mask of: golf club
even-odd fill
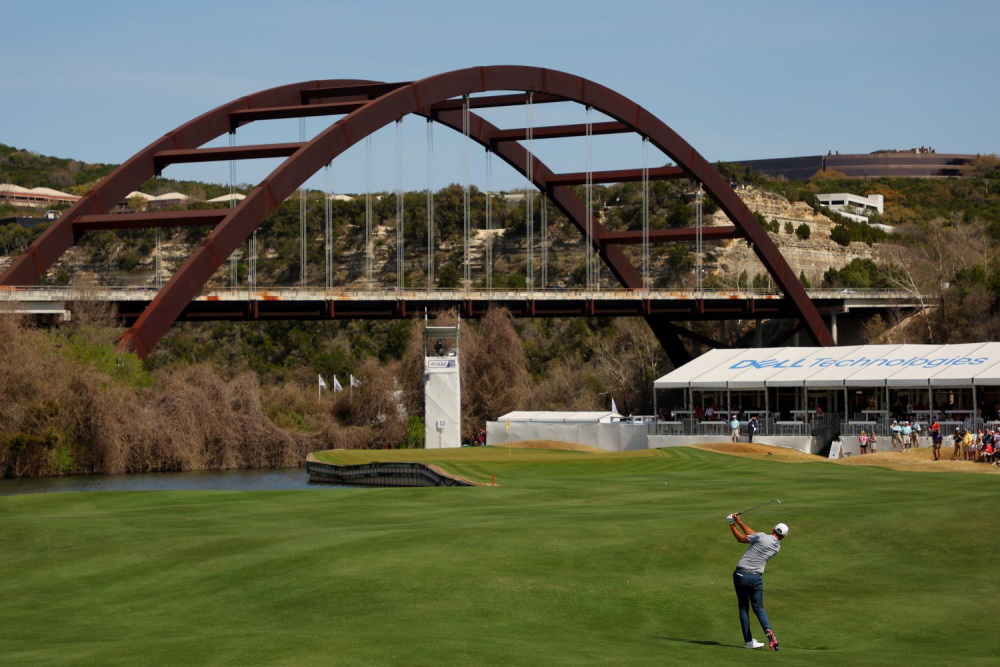
[[[760,504],[738,513],[735,514],[740,515],[747,513],[752,510],[774,503],[781,505],[781,501],[778,499],[773,499],[773,500]]]

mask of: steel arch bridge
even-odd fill
[[[494,66],[462,69],[411,82],[389,83],[347,79],[309,81],[269,89],[232,101],[191,120],[147,146],[100,182],[32,243],[0,277],[0,286],[33,285],[86,231],[205,225],[215,227],[167,282],[119,340],[119,347],[145,357],[233,252],[244,243],[274,209],[322,167],[375,131],[408,115],[418,115],[463,133],[463,115],[470,109],[569,101],[590,107],[612,118],[613,122],[514,129],[501,129],[469,111],[468,136],[524,174],[529,162],[522,140],[636,132],[672,159],[677,166],[648,169],[649,180],[690,179],[701,184],[730,220],[733,226],[705,228],[704,239],[746,239],[782,293],[789,312],[818,345],[836,344],[816,307],[764,229],[719,172],[669,126],[636,103],[600,84],[564,72],[525,66]],[[283,157],[285,160],[232,209],[120,214],[111,213],[128,194],[170,164]],[[642,180],[642,169],[556,175],[536,157],[530,157],[531,181],[584,235],[590,222],[589,239],[596,253],[624,288],[642,288],[642,277],[619,246],[643,242],[642,233],[606,231],[570,187],[587,182],[604,183]],[[308,142],[214,148],[199,147],[244,125],[258,120],[342,116]],[[691,359],[678,336],[688,333],[671,321],[678,318],[646,310],[645,318],[675,364]],[[694,241],[696,229],[653,230],[648,237],[651,243]]]

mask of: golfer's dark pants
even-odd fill
[[[738,599],[741,626],[745,642],[749,642],[753,639],[750,628],[749,609],[751,605],[760,624],[765,631],[771,628],[766,612],[763,607],[763,586],[762,575],[738,569],[733,574],[734,585]]]

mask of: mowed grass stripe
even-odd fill
[[[766,572],[765,601],[782,645],[782,664],[993,664],[997,650],[993,632],[999,589],[988,564],[1000,544],[997,521],[988,509],[996,496],[994,476],[946,473],[927,475],[822,463],[804,465],[738,458],[694,449],[616,455],[479,448],[447,452],[444,465],[460,474],[495,475],[502,486],[441,489],[358,489],[299,492],[181,492],[58,494],[0,497],[5,537],[0,552],[0,616],[4,661],[13,664],[413,664],[552,665],[753,664],[777,657],[742,650],[730,573],[743,550],[730,536],[724,514],[777,497],[784,503],[746,516],[760,530],[785,520],[793,531]],[[359,452],[362,461],[401,453]],[[440,463],[438,451],[414,453]]]

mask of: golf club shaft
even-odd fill
[[[777,499],[773,499],[773,500],[760,504],[738,513],[740,515],[741,515],[753,510],[776,502],[780,505],[780,501]]]

